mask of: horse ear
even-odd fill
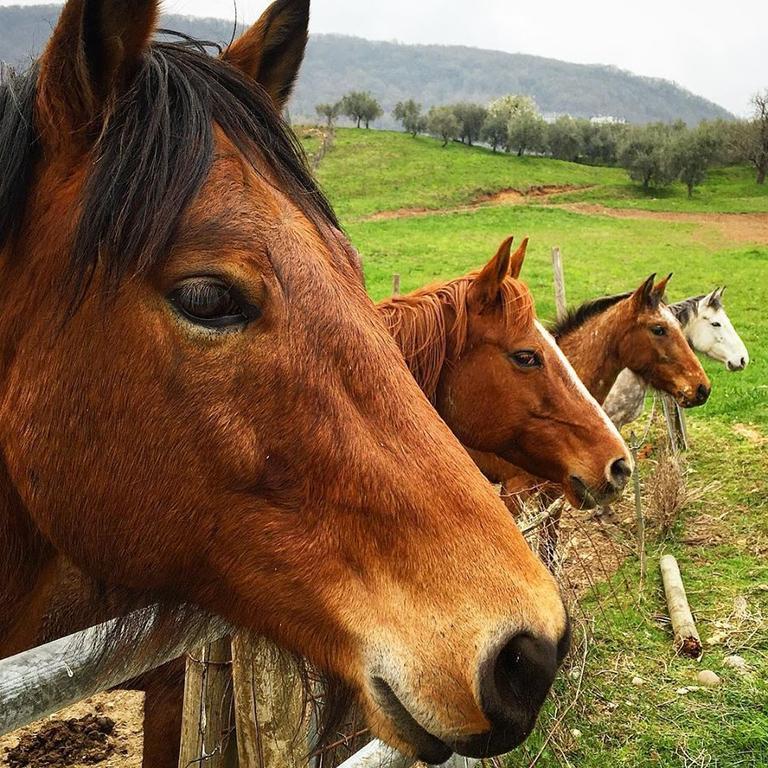
[[[53,145],[73,140],[71,134],[95,133],[101,128],[110,105],[130,82],[140,65],[156,25],[159,0],[68,0],[41,59],[38,87],[37,112],[43,134]]]
[[[654,287],[652,295],[657,305],[664,300],[667,284],[672,277],[672,273],[671,273],[657,283]]]
[[[654,306],[653,292],[656,273],[652,273],[632,295],[632,298],[636,307],[639,311],[646,308]]]
[[[525,237],[513,255],[511,256],[509,270],[509,274],[513,279],[518,279],[520,275],[526,254],[529,238]]]
[[[276,0],[248,30],[224,51],[222,58],[259,83],[268,93],[278,111],[282,110],[291,93],[303,59],[308,38],[309,0]]]
[[[725,288],[724,285],[721,289],[720,287],[714,289],[709,295],[705,297],[705,304],[713,309],[717,309],[721,308],[722,304],[722,296]]]
[[[514,237],[510,236],[503,241],[494,257],[487,263],[480,273],[474,280],[469,290],[467,300],[471,308],[479,312],[495,303],[499,296],[502,284],[508,275],[510,270],[511,248]]]

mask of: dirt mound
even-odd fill
[[[474,197],[469,203],[449,208],[438,208],[414,207],[378,212],[362,217],[362,221],[376,221],[458,213],[471,211],[481,207],[496,205],[520,205],[533,198],[546,198],[552,195],[578,190],[590,189],[583,185],[538,185],[522,190],[511,188],[503,189],[493,193],[482,193]]]
[[[76,764],[93,765],[103,762],[116,750],[112,736],[115,726],[115,721],[108,717],[89,714],[78,719],[60,720],[51,720],[41,730],[23,736],[16,747],[9,750],[5,757],[7,764],[12,768],[36,768],[45,766],[51,768],[62,768]]]

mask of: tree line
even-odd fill
[[[392,113],[405,131],[415,136],[426,133],[442,140],[444,147],[455,141],[470,145],[482,142],[496,152],[539,155],[581,163],[624,167],[631,179],[641,184],[645,190],[662,187],[678,180],[686,185],[689,196],[705,180],[707,169],[715,165],[750,164],[755,168],[757,184],[763,184],[768,174],[768,94],[768,89],[752,99],[753,117],[738,121],[719,120],[700,123],[696,128],[688,128],[684,122],[631,125],[615,122],[596,122],[564,115],[550,122],[543,118],[533,100],[527,96],[509,95],[485,105],[468,102],[433,107],[424,112],[420,104],[411,99],[397,103]],[[317,113],[331,126],[341,115],[366,128],[385,113],[378,101],[369,92],[350,92],[337,103],[316,105]]]

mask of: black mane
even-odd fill
[[[164,259],[186,208],[199,191],[211,168],[214,152],[213,124],[217,124],[243,155],[253,162],[258,154],[265,159],[281,186],[317,226],[339,226],[331,207],[310,174],[301,145],[280,116],[265,91],[233,67],[206,53],[202,43],[185,39],[178,42],[153,42],[129,90],[119,99],[95,148],[80,203],[67,280],[80,299],[98,262],[104,266],[108,286],[117,287],[125,278],[145,274]],[[0,249],[18,233],[27,203],[32,172],[39,154],[39,137],[34,121],[38,68],[35,64],[25,73],[4,72],[0,90]]]
[[[570,308],[562,319],[556,321],[550,325],[549,330],[555,338],[564,336],[580,327],[591,318],[602,313],[619,302],[631,296],[631,292],[619,294],[590,300],[575,308]]]

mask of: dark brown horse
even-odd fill
[[[679,324],[662,300],[669,277],[654,285],[655,274],[651,276],[634,292],[589,301],[568,313],[565,318],[552,327],[552,333],[589,391],[602,404],[622,369],[627,368],[640,375],[658,390],[669,393],[682,407],[693,407],[706,401],[710,391],[710,383],[698,359],[688,343]],[[544,476],[539,473],[529,474],[526,467],[500,464],[495,457],[472,453],[473,458],[490,480],[503,483],[505,495],[510,496],[541,488]]]
[[[218,59],[191,44],[151,43],[157,12],[156,0],[68,0],[40,64],[3,84],[0,96],[0,434],[0,655],[29,646],[31,628],[59,553],[96,581],[175,604],[188,602],[256,631],[341,678],[360,699],[374,733],[435,763],[453,750],[474,755],[504,752],[527,737],[567,646],[567,619],[555,582],[529,550],[509,515],[416,385],[363,288],[358,266],[278,113],[291,89],[307,40],[308,2],[280,0]]]
[[[468,449],[485,452],[503,465],[513,463],[561,485],[573,504],[607,503],[620,495],[632,470],[626,445],[612,424],[581,382],[548,332],[536,321],[531,293],[518,278],[523,263],[527,240],[511,255],[512,238],[507,239],[482,271],[379,303],[378,308],[401,349],[415,378],[448,425]]]

